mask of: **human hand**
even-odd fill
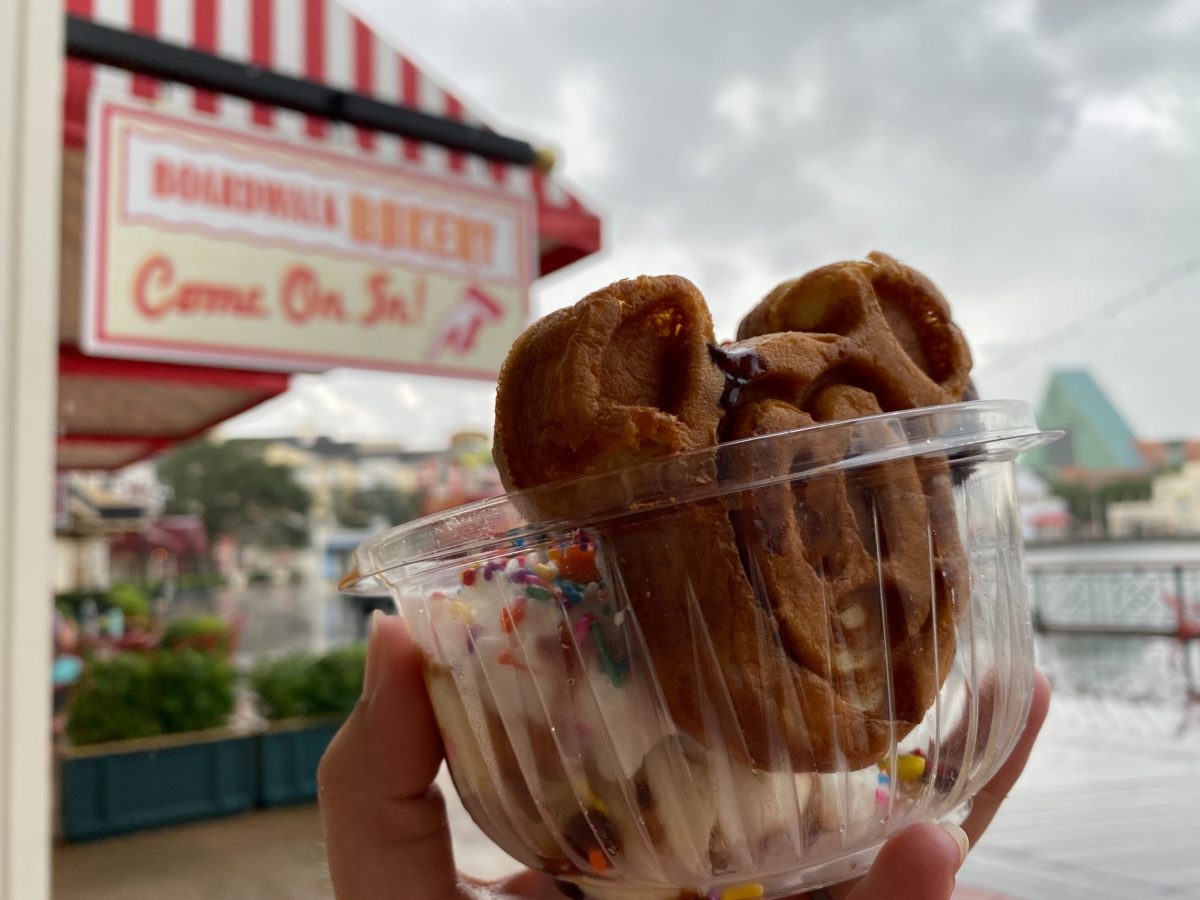
[[[321,763],[318,778],[327,854],[337,900],[559,900],[563,897],[550,876],[528,870],[498,882],[484,882],[456,872],[444,800],[433,783],[443,758],[441,738],[425,691],[417,650],[402,619],[377,615],[372,619],[362,700],[332,742]],[[1048,709],[1049,685],[1039,672],[1027,725],[1007,762],[974,799],[972,809],[962,828],[926,824],[910,826],[888,840],[865,876],[806,896],[846,900],[949,900],[967,847],[977,842],[1024,767]]]

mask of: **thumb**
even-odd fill
[[[325,753],[318,770],[319,793],[326,848],[335,897],[363,900],[402,897],[416,899],[453,896],[457,883],[443,798],[432,784],[444,755],[439,733],[424,687],[418,652],[403,620],[376,612],[372,619],[367,651],[363,695]]]
[[[954,825],[920,824],[903,829],[883,846],[867,874],[847,896],[844,900],[950,900],[955,889],[955,877],[968,849],[968,837],[962,829]]]

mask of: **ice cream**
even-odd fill
[[[936,453],[872,459],[871,446],[888,444],[891,419],[867,419],[853,431],[815,426],[961,400],[969,382],[970,354],[940,294],[926,278],[880,253],[863,262],[838,263],[777,287],[743,319],[736,342],[718,343],[705,301],[693,284],[674,275],[621,281],[537,322],[515,343],[498,387],[495,456],[514,509],[546,533],[517,528],[509,538],[471,543],[451,562],[409,572],[401,599],[425,658],[427,679],[456,785],[473,817],[513,857],[571,883],[568,895],[601,898],[754,897],[757,884],[796,870],[801,860],[848,860],[848,834],[860,843],[926,801],[931,780],[919,790],[896,790],[896,778],[915,771],[929,740],[920,730],[955,662],[958,622],[971,590],[948,462]],[[807,428],[795,438],[763,438]]]

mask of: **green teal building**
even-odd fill
[[[1042,473],[1084,477],[1146,470],[1146,464],[1133,431],[1090,373],[1085,370],[1059,370],[1052,374],[1038,409],[1038,423],[1045,430],[1063,430],[1067,434],[1060,440],[1032,451],[1026,457],[1027,464]]]

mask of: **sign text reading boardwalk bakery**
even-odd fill
[[[497,188],[458,184],[210,124],[102,100],[92,110],[85,299],[85,349],[100,354],[302,371],[342,366],[378,368],[494,378],[511,342],[526,324],[533,259],[533,203]]]

